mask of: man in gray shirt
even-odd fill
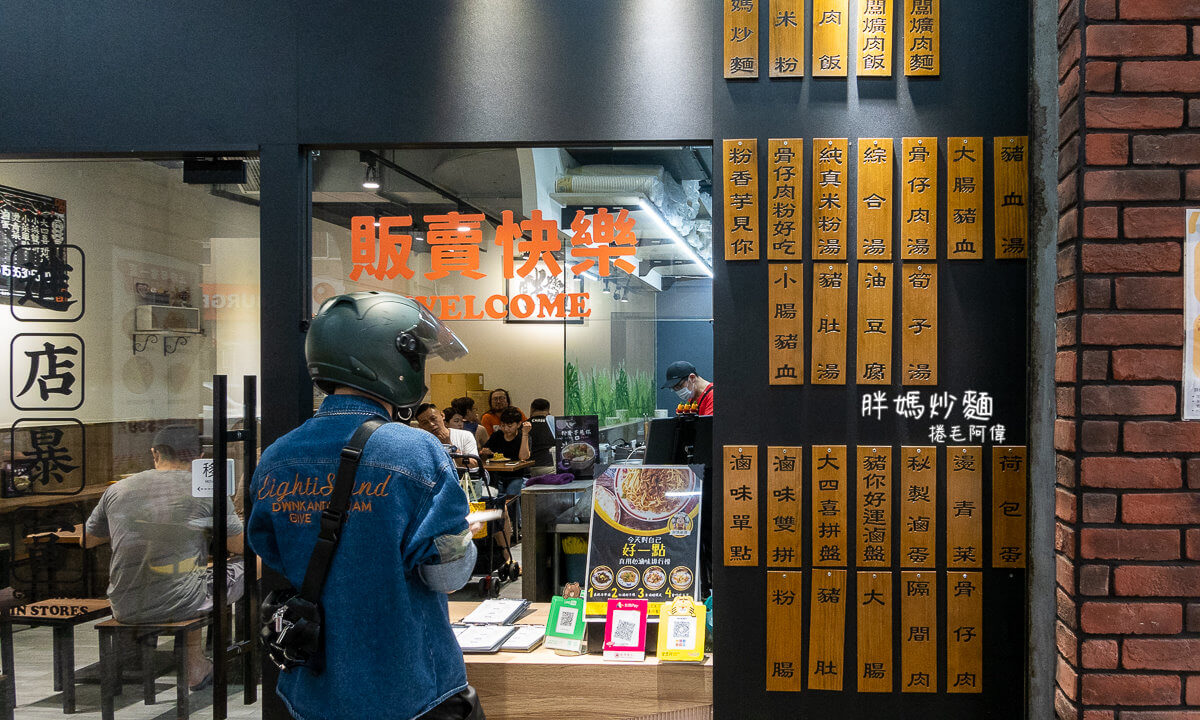
[[[155,469],[135,474],[107,488],[88,520],[84,537],[88,548],[110,541],[112,548],[108,594],[115,620],[131,624],[178,621],[199,617],[212,611],[213,579],[208,564],[210,534],[213,522],[212,497],[192,497],[191,461],[201,455],[197,429],[190,425],[170,425],[157,432],[151,450]],[[188,635],[188,680],[194,690],[207,685],[211,677],[211,663],[204,657],[199,630]],[[231,503],[227,518],[228,538],[227,551],[240,555],[243,550],[243,526]],[[243,564],[239,560],[229,562],[229,603],[238,600],[242,593]]]

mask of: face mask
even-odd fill
[[[691,398],[693,393],[686,383],[679,388],[675,390],[675,392],[682,402],[688,402]]]

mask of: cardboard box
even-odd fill
[[[449,406],[452,400],[456,398],[466,396],[472,391],[483,391],[483,375],[479,373],[431,373],[429,384],[431,402],[442,408]]]

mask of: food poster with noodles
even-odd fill
[[[676,466],[612,466],[597,479],[594,486],[585,593],[587,615],[603,617],[609,598],[648,600],[650,617],[657,618],[662,604],[682,595],[698,599],[699,536],[702,467]]]
[[[594,415],[585,416],[558,416],[554,417],[557,465],[558,473],[572,473],[578,480],[594,477],[599,455],[599,428],[598,417]]]

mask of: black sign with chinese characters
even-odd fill
[[[83,310],[83,252],[78,246],[66,244],[66,204],[64,200],[0,185],[0,274],[3,278],[0,293],[8,295],[14,318],[24,321],[53,322],[69,322],[79,319]]]
[[[578,478],[590,478],[594,475],[599,455],[599,430],[598,417],[593,415],[586,416],[555,416],[555,425],[556,455],[559,472],[574,474]]]

